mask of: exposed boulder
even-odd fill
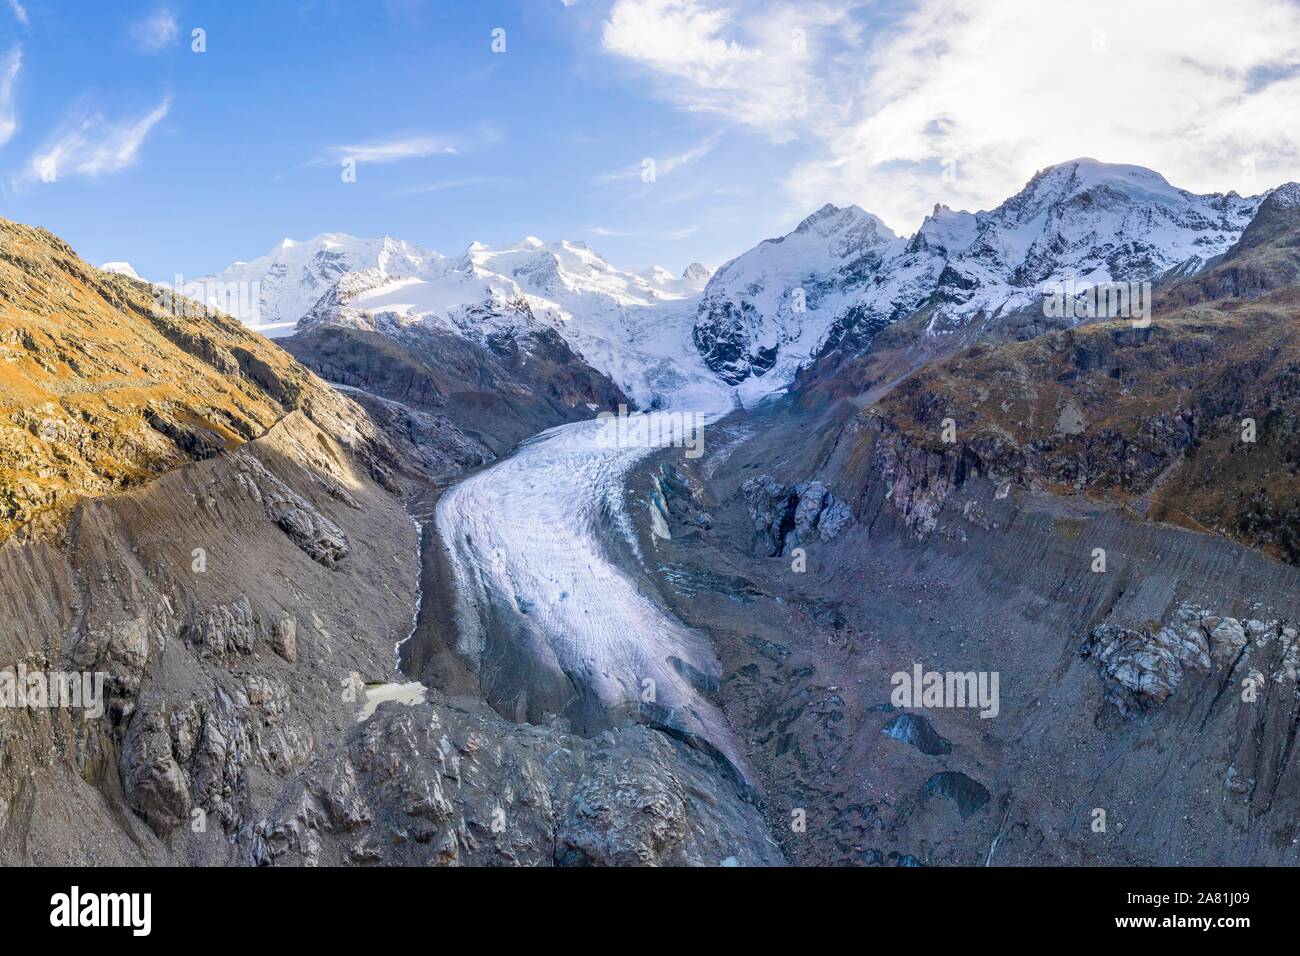
[[[201,657],[224,659],[233,654],[251,654],[257,637],[257,624],[248,598],[243,594],[231,604],[213,606],[205,609],[184,631],[185,638],[196,650]]]
[[[190,806],[188,780],[173,756],[172,742],[164,715],[152,709],[141,709],[134,715],[124,741],[121,759],[122,780],[126,798],[131,808],[141,815],[158,834],[165,835],[174,829],[187,818]]]
[[[984,786],[967,774],[957,771],[943,771],[934,774],[927,781],[924,787],[924,793],[928,795],[937,795],[953,802],[963,821],[983,809],[990,799],[990,793]]]

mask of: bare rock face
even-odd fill
[[[242,594],[236,601],[226,605],[217,605],[207,608],[200,618],[186,629],[186,640],[197,648],[201,656],[223,659],[235,654],[246,655],[252,653],[257,636],[257,627],[248,598]]]
[[[309,316],[300,324],[298,333],[278,343],[326,380],[346,386],[394,436],[399,445],[406,446],[434,472],[447,473],[506,453],[515,443],[556,424],[590,417],[593,409],[612,408],[629,401],[611,379],[589,366],[552,328],[535,328],[530,317],[519,330],[483,336],[463,336],[421,325],[388,334],[348,327],[334,320],[315,321]],[[474,329],[492,326],[495,310],[470,307],[466,318]],[[527,303],[517,305],[531,317]]]
[[[847,504],[841,501],[820,481],[812,480],[785,486],[768,473],[746,481],[741,488],[756,535],[769,556],[780,556],[788,548],[817,541],[830,542],[854,522],[853,514]]]
[[[688,814],[685,795],[677,778],[656,773],[664,768],[655,764],[665,756],[658,747],[671,747],[659,737],[649,754],[612,754],[600,751],[574,793],[557,839],[557,861],[568,864],[595,865],[654,865],[665,861],[678,847],[686,834]]]
[[[1266,644],[1270,636],[1276,634],[1287,643],[1288,652],[1294,643],[1294,630],[1276,622],[1242,621],[1228,617],[1217,617],[1191,604],[1182,604],[1169,624],[1133,630],[1112,624],[1103,624],[1093,629],[1082,648],[1082,654],[1097,661],[1106,689],[1106,698],[1124,718],[1152,710],[1166,701],[1191,673],[1209,673],[1234,667],[1251,642]]]
[[[148,710],[139,712],[131,723],[123,747],[121,766],[124,793],[131,808],[143,817],[158,834],[168,834],[186,819],[190,804],[188,780],[174,759],[171,739],[166,722],[159,712]]]
[[[459,700],[408,706],[388,702],[348,733],[346,746],[314,761],[279,801],[274,812],[240,834],[250,862],[265,865],[366,864],[376,862],[416,865],[716,865],[731,857],[746,864],[774,864],[783,861],[754,806],[725,778],[710,758],[656,731],[638,725],[590,739],[568,735],[562,726],[511,725],[480,702]]]
[[[144,606],[131,609],[134,613],[113,616],[106,620],[92,620],[77,637],[69,655],[70,662],[83,671],[103,673],[106,704],[115,718],[127,717],[133,712],[138,694],[150,662],[165,650],[169,635],[175,634],[177,623],[171,605],[164,596],[149,595],[156,600],[142,602]]]
[[[273,474],[253,456],[242,453],[235,456],[240,469],[240,483],[247,494],[263,506],[268,517],[278,525],[300,549],[314,560],[332,569],[347,556],[349,549],[347,538],[335,523],[325,516]]]
[[[1187,669],[1208,670],[1210,665],[1204,636],[1193,630],[1181,633],[1165,626],[1154,633],[1130,630],[1112,625],[1101,625],[1093,631],[1084,649],[1085,656],[1096,656],[1107,687],[1107,699],[1125,716],[1156,707],[1172,694],[1182,682]]]

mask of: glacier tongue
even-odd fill
[[[615,549],[636,549],[631,520],[624,505],[624,481],[630,469],[653,449],[601,447],[597,420],[558,426],[526,442],[515,454],[449,488],[436,507],[437,526],[450,557],[456,595],[460,652],[476,665],[487,696],[499,710],[520,720],[540,722],[557,713],[569,717],[581,731],[594,732],[629,718],[672,730],[725,757],[743,779],[751,779],[741,749],[722,715],[701,693],[702,686],[718,680],[719,667],[707,638],[664,612],[611,557]]]

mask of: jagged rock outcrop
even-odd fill
[[[1169,624],[1133,629],[1107,623],[1094,628],[1082,646],[1082,656],[1095,658],[1106,687],[1106,698],[1123,717],[1155,709],[1176,692],[1188,673],[1235,672],[1252,645],[1263,646],[1275,639],[1280,642],[1281,660],[1272,679],[1294,683],[1296,661],[1300,654],[1295,627],[1276,621],[1243,620],[1214,615],[1190,603],[1179,606]]]
[[[254,457],[242,453],[234,456],[239,472],[239,487],[265,509],[266,515],[305,553],[314,560],[329,568],[333,568],[348,555],[349,549],[347,538],[334,522],[326,517],[274,475]]]
[[[749,514],[755,532],[769,557],[783,555],[787,549],[815,541],[830,542],[854,522],[854,518],[847,504],[841,501],[820,481],[813,480],[785,486],[770,475],[765,474],[746,481],[741,490],[748,504]]]
[[[252,862],[264,865],[370,864],[379,862],[419,865],[720,865],[728,860],[749,865],[781,863],[780,851],[767,839],[759,812],[732,788],[718,788],[713,760],[661,733],[637,725],[589,739],[570,736],[559,726],[514,726],[480,703],[441,700],[412,706],[382,703],[374,715],[348,732],[345,747],[315,762],[277,804],[276,811],[240,834]]]

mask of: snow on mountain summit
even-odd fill
[[[1238,241],[1262,199],[1233,193],[1198,195],[1176,187],[1151,169],[1081,158],[1041,169],[1017,193],[993,209],[974,213],[938,205],[910,238],[897,236],[876,216],[855,205],[823,205],[783,236],[767,239],[710,273],[696,262],[677,276],[659,266],[633,272],[617,268],[584,242],[533,237],[502,245],[474,242],[450,258],[392,237],[367,240],[330,232],[301,243],[287,239],[266,255],[198,281],[256,287],[256,327],[270,335],[309,330],[320,324],[343,324],[398,335],[423,324],[474,338],[512,333],[523,324],[540,323],[557,331],[577,353],[643,405],[694,395],[736,394],[745,403],[784,388],[800,367],[831,346],[861,348],[883,326],[913,315],[925,335],[942,336],[968,329],[971,336],[1004,316],[1019,316],[1039,302],[1045,285],[1071,278],[1080,283],[1142,281],[1197,271]],[[1282,186],[1274,204],[1290,201],[1293,192]]]
[[[123,261],[104,262],[99,268],[103,271],[113,273],[124,275],[133,279],[141,279],[129,262]]]
[[[937,205],[910,240],[898,240],[877,218],[855,207],[823,206],[782,239],[767,240],[720,269],[706,288],[694,329],[694,339],[710,367],[730,383],[768,375],[785,378],[827,344],[854,332],[871,331],[923,309],[929,334],[941,335],[1036,304],[1045,285],[1071,277],[1082,283],[1153,280],[1171,270],[1194,271],[1233,245],[1258,208],[1261,199],[1228,194],[1197,195],[1175,187],[1154,170],[1084,158],[1058,164],[1037,172],[1022,190],[992,210],[972,213]]]
[[[700,263],[696,262],[691,262],[683,272],[681,278],[686,281],[693,284],[697,284],[702,288],[707,282],[711,275],[708,269]]]
[[[722,266],[707,283],[692,337],[709,367],[732,385],[767,374],[780,364],[773,378],[787,380],[825,335],[834,316],[856,297],[885,262],[902,251],[905,243],[877,217],[853,205],[843,208],[828,204],[803,220],[790,234],[765,241]]]
[[[620,270],[582,241],[547,241],[531,236],[501,246],[472,241],[460,256],[448,257],[390,237],[368,240],[330,232],[306,242],[286,241],[264,257],[234,265],[202,281],[259,283],[259,327],[272,334],[308,330],[322,324],[338,324],[395,334],[422,324],[474,338],[515,330],[522,323],[536,321],[556,329],[589,364],[610,376],[642,405],[686,388],[726,391],[703,364],[689,340],[694,310],[708,273],[697,264],[679,278],[659,267],[636,272]]]
[[[285,239],[268,254],[248,262],[238,262],[218,273],[195,280],[205,286],[214,288],[236,283],[250,299],[256,289],[255,317],[240,316],[253,327],[270,334],[291,335],[294,323],[311,309],[344,274],[372,270],[382,277],[400,278],[417,275],[441,258],[438,254],[390,237],[371,240],[358,239],[341,233],[326,233],[304,242]]]

